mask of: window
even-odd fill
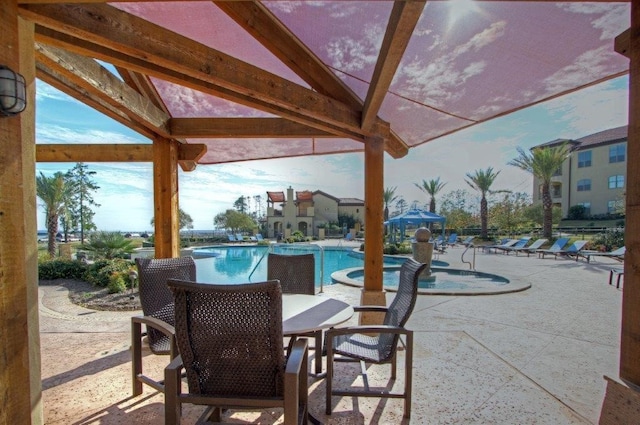
[[[608,185],[609,189],[623,188],[624,186],[624,175],[613,175],[615,176],[610,176],[608,179]]]
[[[560,176],[562,176],[562,167],[560,167],[553,173],[553,177]]]
[[[620,144],[612,146],[609,149],[609,162],[612,163],[623,162],[625,161],[626,151],[626,145],[624,144]]]
[[[592,152],[590,151],[585,151],[583,152],[579,152],[578,155],[578,168],[590,167],[591,166],[592,158]]]
[[[584,212],[585,216],[589,216],[591,215],[590,206],[591,206],[590,202],[582,202],[584,203],[579,203],[576,205],[580,205],[584,207]]]
[[[612,200],[614,201],[608,201],[607,204],[607,213],[612,214],[620,212],[621,208],[621,201],[617,200]]]
[[[589,179],[582,179],[577,182],[577,191],[590,191],[591,189],[591,180]]]

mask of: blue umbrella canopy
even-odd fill
[[[442,224],[443,237],[444,234],[446,218],[444,217],[428,211],[419,209],[411,209],[404,213],[393,217],[383,224],[393,226],[398,225],[401,233],[401,240],[405,239],[404,238],[406,224],[419,225],[434,222],[438,222]]]

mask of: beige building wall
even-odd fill
[[[622,202],[626,187],[626,170],[627,164],[626,141],[615,140],[615,141],[583,146],[577,146],[563,165],[561,175],[552,177],[551,193],[553,202],[561,207],[563,218],[566,218],[572,206],[581,204],[588,207],[588,215],[604,215],[614,211],[609,209]],[[610,162],[610,149],[615,148],[618,153],[617,147],[623,147],[624,155],[624,161]],[[533,198],[534,202],[542,202],[540,180],[534,177],[534,189]],[[591,165],[580,167],[580,157],[591,154]]]
[[[365,223],[364,212],[364,205],[351,205],[345,206],[339,205],[339,214],[349,215],[354,217],[363,227]]]
[[[338,203],[336,199],[332,198],[320,193],[316,193],[313,197],[314,201],[314,209],[315,213],[316,225],[321,224],[326,224],[330,222],[337,222],[338,218]]]

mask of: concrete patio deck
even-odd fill
[[[420,296],[407,327],[415,331],[413,402],[410,420],[402,419],[402,402],[397,400],[333,398],[334,414],[324,415],[325,381],[310,379],[310,410],[321,422],[329,424],[593,424],[598,422],[605,389],[603,375],[618,376],[621,310],[621,290],[607,284],[610,269],[620,263],[605,258],[592,262],[484,253],[477,251],[476,270],[502,275],[513,281],[531,283],[531,288],[522,292],[482,296]],[[163,396],[146,386],[143,395],[131,398],[129,338],[130,312],[98,312],[77,307],[68,302],[66,289],[59,287],[40,287],[40,316],[44,415],[47,424],[147,424],[163,422]],[[223,419],[228,422],[282,423],[281,411],[276,410],[252,413],[228,411]],[[341,285],[325,286],[325,294],[358,305],[361,290]],[[338,364],[339,385],[347,385],[357,379],[356,365]],[[469,268],[459,261],[463,248],[454,247],[440,257],[454,268]],[[143,361],[159,374],[166,363],[166,358],[149,355]],[[193,423],[203,407],[184,406],[183,423]],[[389,367],[371,367],[373,374],[386,386]],[[400,357],[398,377],[404,376]]]

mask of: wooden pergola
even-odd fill
[[[365,153],[365,287],[361,301],[371,304],[385,303],[382,287],[384,152],[397,159],[407,154],[409,148],[449,133],[627,72],[615,71],[568,88],[471,118],[432,105],[429,112],[443,114],[458,124],[429,133],[420,121],[421,136],[403,135],[381,113],[425,7],[425,1],[393,1],[371,76],[361,97],[263,4],[250,1],[213,2],[220,10],[296,74],[296,83],[260,68],[100,0],[8,0],[0,3],[0,62],[21,73],[27,81],[28,107],[21,115],[0,119],[0,341],[2,347],[0,411],[0,423],[42,423],[38,312],[35,171],[36,162],[148,161],[153,162],[156,258],[176,257],[179,253],[178,198],[178,167],[190,171],[200,164],[217,163],[215,147],[220,139],[267,138],[278,139],[311,138],[310,155],[360,151]],[[136,145],[35,145],[35,81],[37,77],[150,139],[153,143]],[[628,167],[626,252],[620,378],[640,386],[640,277],[638,251],[640,236],[640,174]],[[252,117],[176,116],[159,90],[159,80],[259,110],[265,115]],[[628,164],[640,157],[640,92],[640,2],[632,2],[631,28],[617,38],[615,50],[630,59],[630,82]],[[121,79],[106,71],[95,59],[115,65]]]

